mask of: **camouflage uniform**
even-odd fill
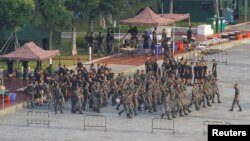
[[[220,95],[218,85],[216,80],[215,79],[212,83],[211,88],[212,86],[212,103],[216,103],[214,102],[215,96],[216,95],[217,95],[217,99],[218,103],[221,103],[220,99]]]
[[[195,104],[196,111],[197,110],[199,110],[199,103],[198,105],[199,98],[198,89],[196,84],[194,87],[193,85],[192,92],[192,96],[190,104],[187,106],[190,107],[193,105],[191,104]]]

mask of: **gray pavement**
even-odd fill
[[[158,117],[161,113],[160,111],[156,113],[150,114],[147,112],[140,112],[138,116],[132,119],[128,119],[123,115],[119,117],[114,107],[109,106],[102,109],[100,115],[105,115],[107,118],[107,132],[104,132],[103,129],[91,129],[83,130],[83,119],[86,114],[95,114],[89,111],[82,115],[70,113],[69,103],[66,103],[64,113],[56,115],[53,113],[53,109],[49,110],[48,108],[37,108],[41,111],[48,111],[51,115],[51,129],[44,126],[36,125],[26,126],[26,112],[29,109],[24,109],[8,115],[0,117],[0,132],[2,136],[0,136],[0,141],[32,141],[36,140],[40,141],[44,140],[55,141],[78,141],[82,140],[93,141],[109,141],[113,140],[118,141],[150,141],[154,140],[161,141],[165,140],[178,141],[206,141],[208,137],[203,135],[203,122],[206,120],[214,120],[230,122],[232,124],[250,124],[250,97],[249,93],[250,89],[249,85],[250,77],[249,73],[250,67],[250,49],[249,45],[243,45],[228,50],[228,65],[222,64],[218,64],[218,73],[219,83],[222,87],[223,90],[221,96],[222,104],[213,104],[212,107],[203,108],[199,111],[195,111],[193,106],[192,109],[192,113],[184,117],[178,117],[174,120],[175,124],[175,135],[170,131],[165,132],[163,131],[156,131],[152,135],[151,130],[151,122],[153,117]],[[239,83],[240,91],[240,102],[244,112],[238,112],[238,108],[236,107],[234,112],[229,112],[228,110],[231,106],[234,95],[234,90],[231,86],[235,80]]]
[[[250,28],[250,23],[245,23],[247,24],[244,23],[242,24],[241,24],[229,27],[228,30],[236,30],[247,31],[248,30],[249,32]]]

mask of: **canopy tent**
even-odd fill
[[[148,25],[157,26],[171,24],[175,22],[174,20],[169,18],[165,18],[158,14],[157,14],[148,7],[147,7],[138,14],[134,17],[123,20],[121,20],[121,23],[132,25]]]
[[[173,46],[174,46],[175,34],[175,23],[184,20],[189,19],[189,26],[190,24],[190,14],[175,14],[171,13],[165,14],[157,14],[148,7],[147,7],[138,14],[135,17],[126,19],[125,20],[121,20],[121,23],[132,25],[146,25],[159,26],[164,25],[173,24]],[[120,38],[120,26],[119,28],[119,40]],[[174,47],[173,48],[174,51]],[[120,40],[119,41],[120,43]]]
[[[34,42],[30,42],[23,45],[23,46],[8,54],[0,55],[0,59],[20,60],[24,61],[28,61],[33,60],[40,61],[48,59],[60,54],[59,51],[60,50],[44,50],[36,45]]]
[[[188,19],[189,19],[189,23],[190,21],[190,14],[189,13],[185,14],[180,14],[168,13],[166,14],[161,14],[161,16],[165,18],[174,20],[176,22],[182,21]]]

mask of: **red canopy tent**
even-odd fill
[[[190,14],[189,13],[187,14],[180,14],[169,13],[165,14],[160,14],[162,15],[160,16],[165,18],[174,20],[176,22],[182,21],[188,19],[190,19]],[[190,23],[190,20],[189,21]]]
[[[157,14],[148,7],[146,7],[146,8],[134,17],[123,20],[121,20],[121,23],[132,25],[148,25],[157,26],[171,24],[175,22],[174,20],[169,18],[165,18],[158,14]]]
[[[34,42],[30,42],[23,45],[23,46],[8,54],[0,55],[0,59],[20,60],[24,61],[28,61],[33,60],[40,61],[45,60],[51,58],[60,54],[59,51],[60,50],[44,50],[36,45]]]

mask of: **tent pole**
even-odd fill
[[[175,43],[175,24],[174,22],[173,29],[173,54],[171,55],[174,55],[174,51]]]
[[[190,14],[189,17],[189,27],[190,25],[190,21],[191,23],[190,18]]]
[[[120,53],[120,48],[121,42],[120,44],[121,40],[120,38],[121,34],[121,25],[119,25],[119,32],[118,37],[119,35],[119,41],[118,54]]]

